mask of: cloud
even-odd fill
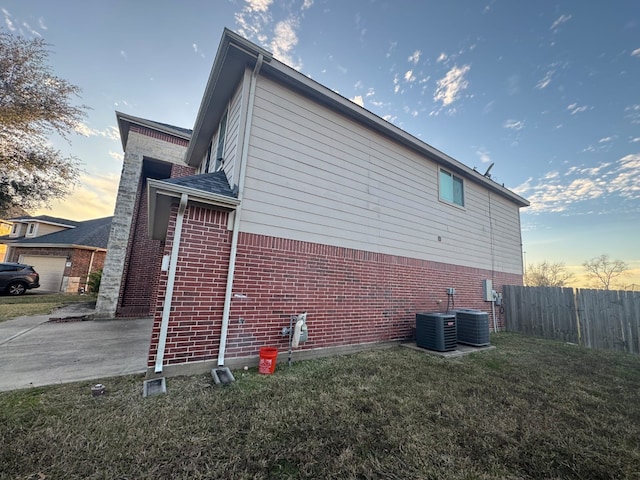
[[[550,28],[551,30],[555,30],[556,29],[561,25],[565,23],[571,19],[573,15],[568,15],[564,14],[554,21]]]
[[[294,59],[291,54],[298,41],[297,31],[300,27],[300,22],[304,15],[304,12],[313,6],[313,0],[304,0],[298,11],[291,11],[292,4],[275,3],[271,0],[246,0],[242,10],[234,15],[239,34],[250,40],[255,41],[270,49],[274,57],[293,68],[300,70],[302,66],[300,59]],[[273,16],[270,10],[273,7],[285,8],[284,18],[273,25]]]
[[[121,50],[120,52],[120,56],[126,60],[128,59],[127,54],[124,50]]]
[[[503,127],[504,128],[513,130],[518,131],[522,130],[524,127],[524,122],[517,120],[509,119],[504,122]]]
[[[119,182],[119,174],[101,175],[94,175],[84,174],[79,179],[79,184],[70,195],[63,199],[57,200],[51,202],[51,209],[44,208],[34,212],[34,215],[49,215],[51,211],[55,211],[57,216],[74,220],[79,221],[105,217],[113,215]]]
[[[266,12],[271,4],[272,4],[273,0],[246,0],[247,8],[250,12],[254,11],[259,12]]]
[[[106,138],[110,140],[118,142],[120,141],[120,137],[118,128],[114,126],[110,126],[103,130],[94,129],[78,121],[74,127],[74,131],[79,134],[86,137],[101,137]]]
[[[414,75],[412,70],[408,70],[404,75],[404,80],[409,83],[413,82],[417,79],[416,78]]]
[[[45,23],[44,22],[44,18],[40,17],[38,20],[38,25],[42,30],[46,30],[48,29]]]
[[[631,56],[640,57],[640,48],[636,48],[638,49],[633,50],[631,54]]]
[[[544,89],[545,88],[551,83],[552,77],[555,72],[555,70],[549,70],[541,80],[540,79],[536,85],[536,88],[540,89]]]
[[[118,161],[123,161],[124,157],[124,154],[120,152],[109,151],[108,154],[110,157]]]
[[[435,102],[441,102],[443,107],[451,104],[459,98],[460,93],[468,87],[468,82],[465,78],[465,76],[470,70],[470,65],[465,65],[461,67],[455,66],[449,70],[445,76],[437,82],[437,87],[433,98]]]
[[[296,32],[300,22],[295,18],[290,18],[277,23],[274,29],[274,36],[271,42],[271,47],[273,55],[280,60],[289,65],[293,66],[295,62],[290,58],[290,53],[293,48],[298,42],[298,38]]]
[[[491,159],[488,151],[487,151],[485,147],[479,147],[476,151],[476,156],[477,154],[482,163],[487,163],[491,162]]]
[[[444,53],[440,53],[436,60],[436,63],[440,63],[445,61],[448,58],[446,54]]]
[[[16,27],[12,20],[10,12],[4,8],[1,9],[1,10],[5,18],[5,23],[7,27],[11,32],[15,32],[17,28]]]
[[[386,58],[390,58],[397,47],[397,42],[391,42],[386,54],[385,53]]]
[[[578,106],[578,104],[577,103],[573,103],[567,107],[567,110],[569,110],[571,115],[574,115],[578,113],[581,113],[588,110],[590,108],[587,106]]]
[[[413,63],[415,65],[419,62],[421,54],[421,52],[420,50],[416,50],[412,55],[408,57],[409,62]]]
[[[636,104],[625,107],[625,118],[629,119],[632,124],[640,124],[640,104]]]
[[[546,212],[557,213],[575,213],[580,209],[586,209],[595,214],[604,214],[608,205],[615,204],[620,214],[625,207],[633,211],[638,211],[638,200],[640,200],[640,154],[630,154],[614,162],[604,162],[592,167],[584,167],[572,166],[562,173],[555,171],[542,175],[538,180],[530,178],[512,191],[530,200],[531,206],[524,211],[535,214]]]
[[[364,107],[364,104],[363,97],[359,95],[349,99],[356,104],[362,107]]]

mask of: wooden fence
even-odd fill
[[[580,289],[552,287],[503,286],[503,302],[506,330],[552,339],[575,343],[591,348],[608,349],[640,354],[640,292],[624,291]]]

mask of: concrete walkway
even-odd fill
[[[107,377],[146,372],[147,355],[151,336],[152,322],[151,318],[119,320],[79,320],[95,312],[89,304],[71,304],[48,315],[21,317],[0,323],[0,391],[86,380],[98,382]]]

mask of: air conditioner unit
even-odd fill
[[[475,346],[485,346],[490,344],[489,323],[489,317],[487,313],[479,310],[469,309],[458,309],[455,311],[457,327],[457,339],[459,343]]]
[[[437,351],[449,351],[457,349],[456,317],[454,313],[439,313],[416,313],[416,343],[419,347]]]

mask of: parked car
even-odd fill
[[[18,263],[0,263],[0,291],[12,295],[23,295],[27,290],[39,287],[39,275],[32,266]]]

